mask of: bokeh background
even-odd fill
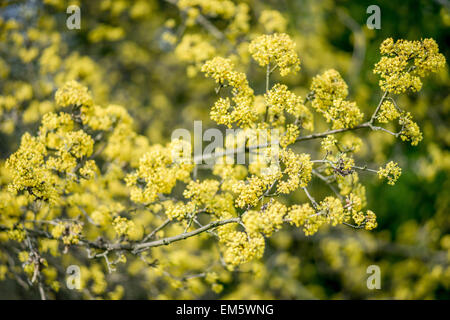
[[[212,83],[197,70],[201,62],[215,55],[236,55],[256,91],[264,87],[264,73],[243,53],[246,43],[256,35],[281,30],[294,38],[302,65],[300,73],[282,80],[301,94],[306,94],[313,76],[329,68],[337,69],[348,83],[351,96],[366,114],[370,114],[381,95],[377,76],[371,71],[379,58],[379,45],[386,38],[414,40],[434,38],[448,61],[450,37],[450,4],[447,0],[361,1],[303,0],[235,1],[250,18],[244,25],[239,17],[208,17],[213,28],[190,21],[189,11],[182,11],[171,1],[156,0],[36,1],[0,0],[0,158],[1,164],[17,148],[23,132],[36,132],[43,114],[54,109],[53,94],[64,82],[74,79],[88,86],[97,104],[115,103],[125,106],[135,120],[136,130],[149,138],[151,143],[168,142],[174,128],[193,128],[193,120],[202,120],[204,127],[216,126],[209,118],[209,110],[216,98]],[[378,227],[372,231],[355,230],[344,226],[324,229],[308,238],[300,230],[284,229],[269,239],[264,259],[220,278],[222,291],[208,289],[187,293],[175,288],[155,293],[145,285],[141,274],[112,275],[111,281],[120,282],[125,289],[122,298],[201,298],[350,299],[450,299],[450,220],[449,215],[450,187],[449,76],[448,69],[425,80],[421,92],[399,96],[397,102],[413,113],[424,134],[424,140],[415,147],[382,134],[364,135],[364,161],[372,168],[391,159],[400,164],[404,172],[394,187],[381,183],[373,175],[360,175],[367,189],[368,207],[378,215]],[[16,281],[4,276],[0,284],[0,298],[36,298],[36,291],[23,289]],[[68,30],[66,8],[71,3],[81,7],[81,30]],[[366,25],[368,6],[374,4],[381,8],[381,29],[369,30]],[[377,264],[381,271],[381,290],[368,290],[366,268]],[[261,21],[262,12],[277,9],[284,19],[285,25],[279,21]],[[320,181],[314,181],[311,189],[320,198],[329,192]],[[291,203],[306,202],[303,192],[296,192],[287,200]],[[80,298],[61,290],[54,298]],[[5,189],[6,173],[2,171],[0,186]],[[188,45],[186,35],[190,36],[191,48],[182,50],[180,45]],[[305,144],[301,148],[312,149],[313,144]],[[258,277],[248,270],[258,270]]]

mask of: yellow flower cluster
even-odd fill
[[[201,182],[195,181],[189,182],[183,194],[187,198],[191,199],[195,204],[199,205],[203,205],[211,201],[217,192],[219,188],[219,181],[215,180],[205,180]]]
[[[400,115],[400,113],[392,102],[388,100],[385,100],[382,104],[380,108],[380,110],[377,116],[377,120],[381,123],[387,123],[390,121],[397,119]]]
[[[12,81],[5,85],[0,96],[0,117],[7,114],[11,113],[15,109],[24,104],[27,104],[34,97],[32,85],[23,81]],[[0,60],[0,73],[2,68],[2,60]],[[4,131],[7,131],[5,127]],[[3,120],[5,120],[6,116]],[[14,123],[11,124],[14,125]]]
[[[120,236],[131,236],[135,230],[134,231],[135,226],[134,222],[124,217],[116,216],[112,222],[112,224],[117,235]]]
[[[109,105],[105,108],[93,104],[92,99],[89,95],[87,88],[74,81],[70,81],[56,92],[55,97],[58,104],[62,106],[76,105],[82,107],[71,115],[73,120],[83,125],[83,130],[87,127],[95,131],[105,131],[104,134],[109,134],[104,152],[105,156],[110,160],[118,160],[124,162],[135,162],[148,147],[148,142],[143,136],[139,136],[133,129],[133,121],[126,109],[118,105]]]
[[[131,163],[134,165],[144,152],[146,152],[149,148],[148,140],[143,136],[138,135],[132,128],[131,126],[124,123],[119,123],[114,128],[107,140],[107,145],[103,152],[106,158],[111,161],[117,161],[123,163]]]
[[[317,209],[326,219],[326,221],[333,226],[347,222],[349,218],[348,213],[344,208],[341,201],[337,198],[330,196],[321,201]]]
[[[398,122],[401,127],[401,129],[398,134],[403,141],[411,141],[411,145],[416,146],[423,138],[422,133],[417,123],[412,120],[412,116],[410,112],[403,111],[397,108],[394,103],[389,100],[385,100],[382,104],[379,112],[377,116],[377,120],[381,123],[387,123],[398,118]]]
[[[231,191],[233,190],[233,185],[236,181],[245,179],[248,173],[246,167],[242,165],[236,165],[225,163],[226,157],[225,160],[221,159],[218,160],[213,169],[213,174],[222,178],[222,183],[221,188],[222,190]]]
[[[161,35],[161,39],[165,42],[171,45],[172,46],[176,44],[178,39],[177,40],[177,36],[172,32],[168,30]],[[172,27],[173,29],[173,26]]]
[[[232,1],[224,0],[181,0],[177,2],[178,7],[182,10],[187,10],[192,9],[197,7],[199,9],[206,15],[215,17],[219,16],[225,19],[229,19],[235,14],[236,6]]]
[[[235,199],[236,206],[240,208],[244,208],[248,206],[255,206],[258,202],[264,191],[265,185],[263,180],[256,176],[252,176],[245,181],[239,180],[234,184],[233,189],[237,196],[236,201]]]
[[[12,169],[13,175],[12,182],[9,187],[14,192],[18,192],[25,191],[36,199],[44,199],[55,202],[63,190],[63,186],[68,185],[70,182],[59,176],[60,173],[70,180],[76,179],[77,170],[82,169],[85,163],[85,159],[92,154],[94,142],[90,136],[81,130],[74,131],[74,124],[69,115],[64,113],[57,114],[53,113],[48,113],[44,117],[37,137],[33,137],[27,133],[22,138],[19,149],[7,160],[7,167]],[[95,165],[89,161],[88,166],[92,169]],[[84,168],[82,172],[87,173],[88,168]]]
[[[297,125],[292,124],[288,124],[287,127],[285,134],[281,137],[280,141],[280,145],[284,148],[288,147],[287,146],[296,142],[296,140],[300,133],[300,131]]]
[[[332,153],[333,148],[336,146],[337,142],[336,138],[332,135],[327,135],[321,142],[321,147],[324,151],[328,153]]]
[[[101,205],[98,207],[90,214],[91,218],[94,222],[94,223],[103,228],[104,228],[110,225],[111,221],[112,221],[113,211],[117,211],[115,210],[110,210],[113,209],[108,206],[104,205]],[[119,209],[123,210],[123,206],[122,208],[118,208],[117,212],[118,211],[122,211]]]
[[[181,41],[176,48],[175,51],[176,56],[182,61],[189,63],[190,65],[187,70],[188,70],[188,76],[192,77],[196,75],[201,68],[202,64],[207,60],[212,58],[216,52],[215,48],[205,39],[201,35],[197,34],[187,34],[183,36]]]
[[[215,103],[211,110],[210,115],[212,120],[216,121],[219,124],[223,124],[229,127],[230,129],[232,126],[233,122],[241,120],[239,118],[237,119],[233,118],[237,116],[241,117],[235,113],[233,117],[229,111],[232,109],[230,98],[229,100],[228,96],[227,98],[219,98]]]
[[[249,46],[249,50],[254,60],[258,62],[259,65],[265,67],[272,63],[272,68],[275,66],[280,69],[280,73],[283,77],[291,73],[295,73],[300,70],[300,61],[295,49],[295,43],[286,33],[276,33],[271,35],[261,35],[252,41]]]
[[[355,222],[356,226],[360,227],[361,226],[365,226],[363,227],[367,230],[371,230],[377,227],[377,225],[376,216],[374,212],[370,210],[367,210],[365,214],[363,212],[359,211],[354,211],[352,214],[352,218]]]
[[[188,215],[194,213],[195,207],[195,205],[191,202],[187,202],[189,203],[185,204],[182,202],[173,203],[173,201],[166,201],[168,202],[164,202],[165,212],[167,216],[170,220],[181,220],[185,219]]]
[[[295,190],[299,187],[305,187],[311,179],[312,163],[308,154],[297,154],[289,149],[284,149],[273,151],[273,148],[268,148],[265,150],[266,156],[262,155],[261,163],[258,163],[261,167],[256,168],[255,163],[251,169],[255,174],[245,180],[236,180],[232,185],[231,190],[237,194],[236,202],[236,206],[240,208],[252,207],[256,205],[266,190],[270,186],[278,181],[277,188],[277,192],[287,194]],[[266,167],[269,155],[279,157],[280,162]]]
[[[358,172],[354,171],[349,174],[344,176],[342,175],[336,175],[336,179],[340,190],[340,194],[346,196],[352,193],[358,196],[361,200],[363,208],[366,204],[366,195],[365,188],[359,181],[359,177]]]
[[[84,125],[95,131],[104,131],[104,135],[107,135],[107,140],[104,152],[105,157],[109,160],[117,160],[123,162],[127,162],[136,163],[138,158],[148,149],[148,142],[146,138],[137,134],[134,130],[132,119],[124,107],[117,105],[109,105],[105,107],[94,105],[92,106],[82,106],[79,117]]]
[[[250,13],[250,5],[244,2],[236,4],[235,14],[228,26],[226,33],[228,38],[232,40],[236,39],[240,35],[248,33],[250,26],[250,22],[251,18]]]
[[[294,205],[290,207],[287,216],[286,216],[290,224],[294,225],[298,227],[302,226],[304,233],[308,236],[313,234],[317,232],[319,228],[324,222],[324,220],[322,216],[316,213],[314,209],[307,203],[300,205]]]
[[[12,96],[9,95],[5,96],[0,96],[0,114],[3,114],[3,112],[9,111],[13,109],[17,102],[17,100]]]
[[[286,22],[286,20],[280,12],[276,10],[263,10],[259,18],[259,22],[264,28],[267,33],[271,33],[275,32],[282,33],[286,31],[287,20]]]
[[[273,126],[284,125],[286,119],[284,113],[286,112],[296,118],[302,126],[302,127],[311,131],[314,129],[313,115],[303,103],[301,97],[294,94],[293,92],[289,91],[287,86],[282,84],[276,83],[264,96],[266,105],[269,106],[269,115],[268,120]]]
[[[62,237],[63,242],[65,245],[78,244],[80,237],[82,229],[82,225],[79,223],[58,223],[57,225],[53,227],[51,233],[53,237],[58,239]]]
[[[173,156],[174,142],[165,147],[158,145],[153,145],[150,149],[150,151],[146,153],[140,158],[138,168],[134,173],[129,174],[126,178],[127,186],[131,188],[130,194],[132,201],[139,203],[150,203],[158,199],[159,194],[169,194],[175,186],[177,180],[187,181],[193,168],[192,162],[175,162]]]
[[[93,43],[104,41],[115,41],[119,40],[123,38],[125,34],[125,30],[121,27],[120,26],[116,27],[108,25],[102,24],[98,24],[97,26],[89,31],[88,36],[89,41]]]
[[[235,231],[227,225],[218,228],[218,232],[220,240],[225,246],[223,257],[225,262],[232,268],[252,260],[261,258],[264,252],[265,246],[265,241],[263,236],[259,233],[248,234],[245,232],[239,231]]]
[[[215,19],[221,19],[228,24],[224,31],[229,41],[232,41],[241,35],[248,33],[250,26],[250,6],[246,3],[239,3],[235,4],[234,2],[227,0],[182,0],[177,1],[177,5],[186,15],[186,26],[195,26],[199,19],[200,14],[201,15]],[[215,36],[217,36],[219,32],[215,32]],[[221,34],[219,37],[222,38]]]
[[[77,158],[89,157],[92,154],[94,142],[91,137],[82,130],[73,131],[74,125],[69,114],[63,113],[57,114],[53,113],[49,113],[44,115],[39,132],[39,136],[47,148],[57,150],[58,160],[64,159],[67,163],[71,162],[75,163]],[[56,159],[52,157],[49,161]],[[56,170],[63,171],[57,167]]]
[[[412,115],[408,112],[402,112],[402,113],[399,118],[399,123],[402,127],[401,131],[400,132],[400,138],[404,141],[411,141],[411,145],[416,146],[423,138],[423,136],[417,123],[412,120]]]
[[[376,216],[374,212],[370,210],[368,210],[366,211],[365,222],[365,229],[367,230],[371,230],[377,227],[377,225]]]
[[[318,112],[322,113],[327,122],[331,122],[333,129],[351,128],[357,125],[363,119],[363,114],[356,105],[356,103],[345,100],[348,94],[348,86],[337,71],[333,69],[330,69],[321,74],[314,77],[311,86],[311,90],[314,94],[312,102],[313,108]]]
[[[97,105],[91,106],[83,106],[81,109],[81,114],[80,116],[83,124],[87,125],[94,130],[106,131],[117,126],[132,126],[132,119],[126,110],[126,109],[121,106],[117,105],[109,105],[105,108]]]
[[[323,114],[327,122],[332,122],[332,128],[334,129],[351,128],[359,124],[363,118],[364,115],[356,105],[356,102],[352,102],[345,100],[341,99],[337,99],[333,101],[333,105],[325,112]]]
[[[97,166],[95,161],[93,160],[87,160],[84,165],[84,166],[80,168],[79,172],[81,177],[82,177],[88,180],[92,179],[97,175],[95,174],[99,174],[99,169]]]
[[[8,231],[8,237],[12,240],[19,242],[23,242],[26,236],[26,232],[25,231],[21,225],[19,225],[14,228]]]
[[[201,208],[205,209],[207,212],[214,213],[219,216],[220,216],[225,212],[230,212],[229,207],[229,199],[232,205],[232,201],[227,194],[218,194],[219,188],[219,181],[210,179],[207,179],[201,182],[197,181],[190,181],[183,193],[184,197],[191,200],[191,202],[187,204],[194,207]],[[220,212],[223,210],[224,212]]]
[[[334,174],[335,172],[337,176],[345,176],[350,174],[353,172],[353,168],[355,164],[355,162],[353,156],[349,153],[340,152],[337,154],[328,156],[329,160],[336,165],[333,166]],[[331,163],[327,163],[329,164],[331,169]]]
[[[340,147],[341,147],[343,152],[350,153],[348,152],[354,153],[358,153],[364,145],[362,139],[357,136],[353,134],[348,132],[342,136],[339,142]]]
[[[398,164],[392,161],[389,161],[384,168],[380,167],[377,173],[380,179],[384,178],[388,179],[388,184],[390,185],[394,185],[396,181],[397,181],[401,174],[401,169],[398,165]]]
[[[334,69],[329,69],[323,73],[318,75],[313,78],[310,90],[314,92],[314,99],[312,102],[312,106],[319,112],[326,112],[328,108],[332,105],[334,100],[339,99],[345,99],[348,95],[348,87],[347,85],[339,73],[339,72]]]
[[[283,219],[286,214],[287,210],[286,206],[276,201],[270,201],[261,211],[257,211],[251,210],[246,213],[243,218],[243,223],[247,232],[252,235],[255,233],[263,233],[269,237],[276,231],[281,227],[284,221]]]
[[[311,179],[312,165],[309,154],[295,154],[292,150],[288,149],[284,149],[280,151],[280,162],[284,165],[284,169],[282,173],[287,176],[287,179],[280,181],[277,186],[277,190],[281,193],[287,194],[295,190],[299,187],[306,187]]]
[[[19,149],[7,160],[6,164],[7,168],[11,169],[12,175],[12,182],[9,186],[10,190],[15,193],[26,190],[37,198],[51,199],[56,201],[57,193],[55,189],[50,183],[50,175],[46,170],[42,168],[47,151],[44,144],[36,138],[27,133],[25,133],[22,137]]]
[[[371,210],[367,210],[365,213],[361,211],[365,205],[365,199],[361,198],[361,196],[354,193],[350,193],[346,198],[345,210],[347,210],[349,216],[350,214],[356,226],[360,227],[364,227],[366,230],[370,230],[374,229],[377,225],[376,216]]]
[[[364,205],[363,200],[358,196],[352,193],[347,197],[345,207],[338,198],[329,196],[319,203],[316,210],[307,203],[300,205],[294,205],[289,208],[286,218],[289,223],[298,227],[302,226],[306,236],[312,235],[317,232],[322,225],[327,224],[334,226],[344,223],[347,223],[351,216],[357,226],[364,226],[365,229],[370,230],[377,226],[375,214],[368,209],[365,214],[361,211]]]
[[[58,90],[55,95],[55,100],[57,104],[62,107],[75,106],[93,106],[93,101],[91,96],[89,93],[87,88],[75,81],[71,81],[66,83],[63,87]]]
[[[202,67],[201,71],[213,79],[222,86],[228,85],[232,87],[232,91],[233,95],[232,100],[234,103],[233,107],[229,98],[223,99],[219,99],[212,108],[211,113],[211,119],[215,121],[219,124],[224,124],[231,128],[233,123],[243,126],[247,126],[251,124],[256,120],[257,116],[253,108],[254,95],[252,90],[249,85],[245,74],[234,70],[234,65],[230,59],[220,57],[216,57],[211,60],[208,60]]]
[[[380,47],[380,51],[383,56],[375,66],[374,73],[379,74],[381,78],[379,83],[382,90],[397,94],[402,93],[408,90],[415,91],[419,91],[422,86],[421,77],[424,77],[433,72],[437,72],[445,66],[445,57],[439,53],[439,47],[433,39],[424,39],[420,41],[397,40],[396,42],[391,38],[384,40]]]

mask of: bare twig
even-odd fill
[[[240,218],[231,218],[224,220],[215,221],[201,227],[193,231],[180,234],[176,236],[168,237],[150,242],[141,243],[133,245],[133,252],[137,253],[150,248],[155,247],[161,246],[168,245],[175,242],[189,238],[206,231],[210,229],[215,228],[219,226],[231,223],[239,223]]]
[[[316,209],[317,211],[318,205],[315,199],[311,196],[306,187],[304,187],[302,188],[312,204],[315,210]]]
[[[143,238],[142,242],[145,242],[150,239],[158,232],[167,226],[167,225],[171,223],[171,221],[170,219],[166,219],[161,225],[156,228],[150,233],[145,237]]]

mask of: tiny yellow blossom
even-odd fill
[[[128,236],[132,233],[135,226],[134,222],[123,217],[117,216],[112,222],[115,231],[118,236]]]
[[[295,43],[287,34],[281,33],[276,33],[271,35],[263,35],[256,38],[250,43],[249,50],[254,60],[258,62],[259,65],[264,67],[272,63],[272,66],[277,66],[280,70],[280,74],[284,76],[290,73],[295,73],[300,70],[300,61],[295,50]]]
[[[380,108],[380,110],[377,116],[377,120],[381,123],[387,123],[390,121],[397,119],[400,115],[399,111],[397,110],[395,106],[391,101],[387,100],[385,100],[382,104]]]
[[[277,32],[285,32],[286,30],[287,21],[286,20],[280,12],[275,10],[263,10],[259,18],[259,22],[264,28],[268,33]]]
[[[416,146],[423,138],[423,136],[417,123],[412,120],[412,115],[408,112],[404,112],[400,115],[399,119],[399,123],[402,127],[401,131],[400,132],[400,138],[404,141],[411,141],[411,145]]]
[[[397,181],[401,174],[401,169],[398,165],[398,164],[392,161],[388,162],[385,167],[380,167],[378,171],[378,176],[380,179],[384,178],[388,179],[388,184],[390,185],[394,185],[396,181]]]
[[[337,142],[336,138],[332,135],[328,135],[327,137],[322,140],[321,145],[322,149],[326,152],[330,154],[337,143]]]
[[[319,228],[325,221],[322,216],[317,213],[308,203],[300,205],[294,205],[290,207],[287,216],[286,216],[290,224],[292,224],[298,227],[302,226],[304,232],[306,236],[312,235],[317,232]]]
[[[76,106],[89,106],[93,105],[93,101],[89,93],[87,88],[81,85],[75,81],[70,81],[61,88],[56,92],[55,97],[56,103],[60,106],[65,107],[73,105]]]
[[[219,99],[212,109],[211,114],[211,118],[218,123],[232,127],[233,122],[239,124],[237,125],[247,126],[251,124],[257,119],[257,115],[253,107],[254,97],[253,91],[249,85],[245,74],[234,70],[234,65],[230,59],[220,57],[216,57],[211,60],[206,61],[200,70],[203,72],[209,77],[213,78],[216,82],[222,86],[228,85],[232,87],[232,91],[233,95],[232,100],[234,104],[232,107],[230,99]]]
[[[380,51],[383,56],[375,66],[374,73],[379,74],[381,78],[379,84],[383,90],[397,94],[402,93],[408,90],[415,91],[419,91],[422,86],[421,78],[433,72],[437,72],[445,66],[445,57],[439,53],[439,47],[433,39],[425,39],[418,41],[397,40],[395,43],[392,38],[385,39],[380,47]]]

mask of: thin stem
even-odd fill
[[[370,129],[375,131],[380,130],[390,134],[398,138],[399,133],[395,133],[388,130],[384,128],[373,125],[377,114],[384,100],[387,99],[388,91],[385,91],[369,121],[353,127],[330,130],[324,132],[311,134],[305,136],[301,136],[296,139],[296,143],[297,142],[327,137],[329,135],[350,131],[366,128],[370,128]],[[236,148],[228,150],[221,152],[216,152],[204,155],[194,156],[194,163],[200,163],[205,160],[214,159],[219,157],[233,155],[243,151],[248,151],[250,150],[263,148],[278,144],[278,140],[273,142],[254,146],[246,148]],[[267,68],[266,79],[266,92],[268,91],[269,85],[270,67],[268,64]],[[269,106],[267,106],[266,111],[266,118],[267,118]],[[305,99],[309,100],[308,97]]]
[[[379,171],[365,167],[356,166],[352,166],[353,169],[357,169],[359,170],[366,171],[374,173],[376,173]]]
[[[374,122],[378,112],[382,104],[386,98],[388,94],[388,91],[385,91],[381,99],[380,100],[378,105],[376,109],[372,115],[371,119],[370,119],[369,123],[371,126]]]
[[[169,224],[170,224],[171,220],[170,219],[166,219],[161,225],[156,228],[141,241],[144,242],[145,242],[152,238],[155,234],[164,228]]]
[[[336,169],[335,165],[332,161],[324,159],[325,160],[320,160],[320,159],[318,160],[313,160],[310,162],[315,163],[326,163],[330,165],[333,169]],[[354,169],[371,172],[373,173],[377,173],[379,171],[372,169],[368,168],[364,166],[365,167],[357,166],[353,166],[350,168]]]
[[[38,287],[39,285],[39,291],[41,300],[47,300],[46,297],[45,291],[43,285],[42,281],[39,281]]]
[[[268,93],[270,84],[270,72],[271,74],[270,67],[270,62],[269,62],[266,69],[266,94]],[[267,104],[265,114],[265,122],[269,121],[268,120],[269,112],[269,104]]]
[[[312,135],[301,136],[296,139],[296,142],[326,137],[326,136],[338,133],[355,130],[370,127],[368,122],[349,128],[336,129],[327,131],[320,133],[310,134]]]
[[[191,232],[183,233],[176,236],[169,237],[162,239],[149,242],[141,243],[137,244],[133,246],[133,252],[137,253],[138,252],[145,250],[152,247],[156,247],[166,245],[195,236],[196,235],[216,227],[231,223],[239,223],[240,218],[236,217],[237,218],[232,218],[224,220],[212,222]]]
[[[317,171],[318,170],[312,169],[312,173],[316,176],[321,180],[325,182],[328,187],[333,191],[340,200],[343,200],[343,198],[341,194],[338,191],[331,183],[328,179]]]
[[[312,204],[315,210],[316,208],[317,210],[318,205],[316,201],[309,193],[306,187],[304,187],[302,188]]]

